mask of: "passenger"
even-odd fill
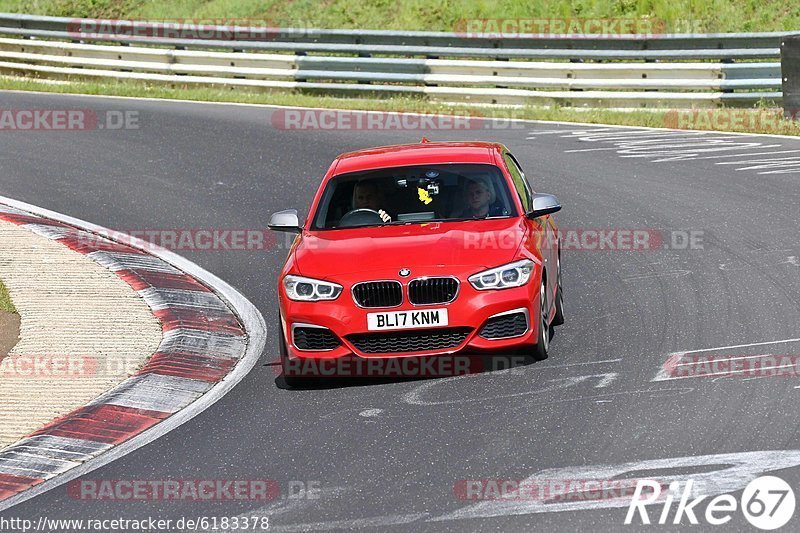
[[[464,191],[466,207],[460,216],[467,217],[481,218],[506,215],[508,214],[502,205],[498,204],[495,190],[488,178],[481,177],[475,177],[468,180]]]

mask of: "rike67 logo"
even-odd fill
[[[662,525],[671,523],[675,525],[687,522],[693,525],[700,524],[702,519],[708,525],[724,525],[731,521],[734,516],[740,511],[751,525],[761,530],[773,530],[786,525],[793,516],[796,502],[794,493],[790,485],[781,478],[773,476],[761,476],[750,482],[745,488],[739,500],[730,494],[719,494],[710,499],[704,495],[695,496],[694,482],[691,478],[682,485],[679,481],[672,481],[666,489],[658,481],[645,479],[638,481],[624,522],[626,525],[639,523],[644,524],[656,523]],[[675,513],[671,512],[675,503]],[[653,509],[655,514],[651,516]]]

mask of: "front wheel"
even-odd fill
[[[560,258],[559,256],[557,266],[557,288],[555,300],[555,312],[551,326],[559,326],[564,324],[564,307],[563,298],[562,279]]]
[[[548,309],[546,295],[546,282],[543,277],[540,287],[540,306],[537,341],[531,354],[534,360],[540,361],[548,358],[550,334],[550,326],[548,318]]]

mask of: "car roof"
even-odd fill
[[[335,169],[335,175],[346,173],[379,168],[418,165],[450,163],[472,163],[495,164],[495,154],[501,153],[505,148],[502,144],[487,142],[430,142],[424,141],[419,143],[385,146],[366,149],[344,153],[337,158],[337,165]]]

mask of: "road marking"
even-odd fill
[[[665,485],[675,481],[683,485],[690,477],[693,481],[691,497],[695,498],[701,495],[711,496],[735,492],[742,489],[753,479],[765,473],[797,467],[800,463],[800,450],[764,450],[762,451],[652,459],[612,465],[604,464],[565,467],[542,470],[520,481],[519,487],[533,487],[563,481],[558,487],[562,492],[555,491],[550,499],[530,497],[524,499],[513,492],[467,505],[454,511],[436,516],[429,513],[392,514],[360,518],[288,524],[270,524],[270,530],[283,532],[320,531],[339,529],[376,528],[410,524],[416,522],[429,523],[557,512],[625,508],[630,506],[630,497],[580,498],[585,491],[585,483],[571,483],[577,480],[595,480],[599,483],[609,480],[636,478],[642,472],[653,472],[650,476]],[[665,491],[657,501],[662,503],[667,495]],[[259,516],[259,511],[239,516]],[[685,474],[688,469],[697,473]]]
[[[713,377],[717,376],[721,377],[748,372],[752,372],[752,369],[744,369],[740,370],[733,370],[722,372],[714,372],[688,376],[669,376],[665,370],[667,377],[659,378],[655,378],[650,382],[667,381],[671,381],[683,379],[689,379]],[[760,371],[775,370],[785,368],[794,368],[795,364],[791,364],[787,365],[771,366],[759,368]],[[749,379],[759,379],[763,377],[772,377],[770,376],[762,376]]]
[[[616,359],[612,359],[596,361],[592,361],[575,363],[569,363],[552,365],[542,366],[540,370],[558,368],[563,368],[577,366],[590,365],[621,362],[623,358],[618,358]],[[539,369],[537,366],[537,370]]]
[[[416,386],[410,391],[402,395],[402,401],[415,405],[415,399],[420,392],[441,384],[468,377],[477,378],[480,376],[499,376],[521,371],[531,367],[515,367],[499,371],[474,375],[470,375],[454,376],[437,380],[429,381]],[[569,363],[541,366],[536,365],[536,370],[545,370],[565,368],[577,366],[593,365],[622,362],[622,358],[611,359],[595,361],[587,361],[575,363]]]
[[[600,464],[545,469],[529,476],[519,483],[520,487],[531,487],[563,480],[559,492],[554,492],[549,500],[538,498],[521,498],[512,492],[494,499],[480,500],[450,512],[436,516],[429,513],[413,513],[376,516],[362,518],[279,525],[271,522],[270,530],[285,532],[334,530],[335,529],[375,528],[410,524],[416,522],[429,523],[557,512],[623,508],[630,506],[630,497],[579,498],[585,489],[585,483],[571,483],[576,480],[595,480],[599,482],[610,480],[635,478],[645,472],[664,485],[674,481],[684,485],[689,477],[693,480],[692,497],[730,493],[743,489],[751,480],[766,473],[800,466],[800,450],[765,450],[759,451],[644,460],[612,465]],[[260,516],[258,511],[239,516]],[[667,495],[665,491],[657,501],[663,502]],[[697,473],[685,474],[687,470]]]
[[[782,154],[799,154],[798,150],[781,150],[764,152],[768,148],[784,148],[783,144],[766,143],[761,141],[758,135],[744,135],[752,139],[742,139],[743,135],[733,132],[658,129],[634,127],[619,127],[619,129],[604,128],[591,130],[580,129],[564,132],[560,137],[575,139],[580,142],[601,143],[607,145],[564,150],[564,153],[577,153],[603,151],[615,151],[620,158],[649,158],[651,162],[658,163],[678,161],[689,161],[697,159],[742,158],[765,155]],[[729,164],[736,165],[738,171],[756,171],[759,175],[800,173],[800,160],[785,158],[766,166],[754,165],[752,161],[715,162],[715,164]],[[542,134],[530,129],[526,139],[530,140]],[[717,155],[702,155],[711,152],[722,152],[735,151],[739,153]],[[798,140],[796,138],[784,136],[768,136],[774,138]]]
[[[576,153],[598,151],[609,151],[620,150],[624,147],[635,147],[641,145],[666,141],[672,139],[676,142],[690,140],[697,135],[684,133],[677,133],[673,134],[666,134],[644,138],[637,138],[629,135],[630,141],[623,136],[612,140],[616,146],[565,150],[564,153]],[[596,139],[581,138],[580,141],[591,142],[610,142],[609,140],[603,139],[594,140]],[[696,141],[702,141],[697,145],[701,146],[710,139],[699,137]],[[679,144],[671,144],[665,146],[682,146]],[[650,146],[660,147],[660,145],[652,144]]]
[[[671,270],[673,271],[657,272],[644,274],[632,276],[623,277],[620,279],[624,282],[644,280],[668,276],[682,277],[693,273],[689,270]]]
[[[462,404],[492,400],[507,399],[525,396],[542,394],[575,386],[593,379],[599,380],[594,388],[606,388],[617,378],[618,373],[602,373],[589,375],[565,377],[547,380],[542,388],[515,393],[475,398],[460,398],[452,400],[434,401],[426,401],[421,399],[422,393],[442,383],[444,381],[432,381],[421,385],[402,396],[402,400],[407,403],[413,405],[430,406]],[[481,375],[494,377],[501,375],[499,373]],[[449,379],[462,379],[470,376],[457,376]]]
[[[577,149],[565,150],[564,153],[583,153],[587,152],[608,151],[613,151],[618,148],[612,147],[599,147],[597,148]]]
[[[569,130],[561,129],[556,129],[558,130],[553,130],[535,131],[535,135],[562,135]],[[600,128],[596,130],[585,130],[586,132],[593,131],[611,131],[611,128]]]
[[[714,362],[722,362],[739,360],[761,358],[773,356],[775,354],[758,354],[756,355],[748,355],[732,357],[721,359],[714,359]],[[698,362],[687,362],[685,363],[678,363],[672,366],[689,366],[702,364]]]
[[[688,350],[672,352],[670,355],[674,355],[678,354],[682,355],[694,353],[699,353],[722,350],[731,349],[746,348],[750,347],[772,345],[796,342],[800,342],[800,338],[793,338],[791,339],[769,341],[745,344],[718,347],[693,350]]]
[[[791,174],[800,173],[800,168],[797,169],[777,170],[760,172],[758,173],[762,175],[785,174]],[[797,165],[800,167],[800,163]]]
[[[648,389],[641,389],[637,390],[603,393],[595,395],[559,399],[555,400],[546,400],[541,403],[546,404],[552,404],[582,401],[589,401],[593,400],[597,403],[599,399],[613,398],[618,396],[655,394],[662,393],[666,393],[666,395],[678,395],[687,394],[695,390],[695,388],[685,387],[687,388]],[[613,401],[609,399],[604,401],[608,402]]]
[[[800,450],[766,450],[762,451],[680,457],[632,462],[614,465],[601,464],[550,469],[539,472],[520,482],[520,486],[536,486],[537,482],[563,479],[569,487],[570,480],[599,480],[624,479],[644,471],[653,473],[647,474],[665,485],[674,482],[685,483],[689,477],[694,481],[692,497],[730,493],[742,489],[754,478],[764,473],[800,466]],[[435,522],[555,512],[622,508],[630,506],[630,497],[573,501],[568,497],[560,496],[554,502],[531,498],[525,499],[511,494],[504,499],[483,500],[447,514],[429,520]],[[688,475],[680,471],[702,469]],[[663,501],[667,494],[662,493],[659,501]],[[654,472],[664,471],[663,476]],[[708,467],[717,467],[708,472]]]
[[[755,347],[800,342],[800,338],[788,339],[736,345],[725,346],[693,350],[679,351],[673,352],[669,354],[651,382],[674,381],[674,380],[705,377],[724,376],[746,372],[751,372],[753,369],[734,370],[723,372],[708,373],[690,376],[675,376],[671,374],[675,367],[698,365],[703,362],[681,362],[684,356],[691,354],[704,353],[734,349],[750,348]],[[754,355],[746,355],[717,359],[713,362],[723,362],[767,357],[774,356],[774,354],[758,354]],[[795,365],[772,365],[774,366],[761,368],[764,370],[774,370],[792,367]]]
[[[564,387],[574,386],[580,383],[586,382],[594,378],[598,378],[598,382],[593,388],[603,388],[608,386],[615,380],[618,375],[617,373],[606,373],[601,374],[578,376],[574,376],[552,379],[547,382],[557,382],[564,381],[565,383]]]
[[[798,267],[800,267],[800,261],[797,256],[788,256],[783,260],[776,263],[763,263],[762,266],[775,266],[788,265]],[[729,263],[720,263],[718,269],[724,271],[736,271],[747,270],[752,268],[750,264],[737,263],[733,266],[729,266]],[[766,251],[766,252],[759,250],[753,251],[763,256],[770,253],[785,252],[789,250]]]
[[[769,163],[793,163],[799,161],[800,157],[795,156],[791,157],[764,158],[751,160],[729,161],[716,163],[719,165],[737,165],[746,164]],[[751,168],[749,167],[744,167],[743,169]]]
[[[737,157],[757,156],[766,155],[780,154],[787,153],[800,153],[798,150],[783,150],[779,151],[760,152],[754,153],[730,154],[721,155],[705,156],[695,158],[702,160],[717,159]],[[777,148],[783,146],[775,143],[774,145],[764,145],[760,148]]]

